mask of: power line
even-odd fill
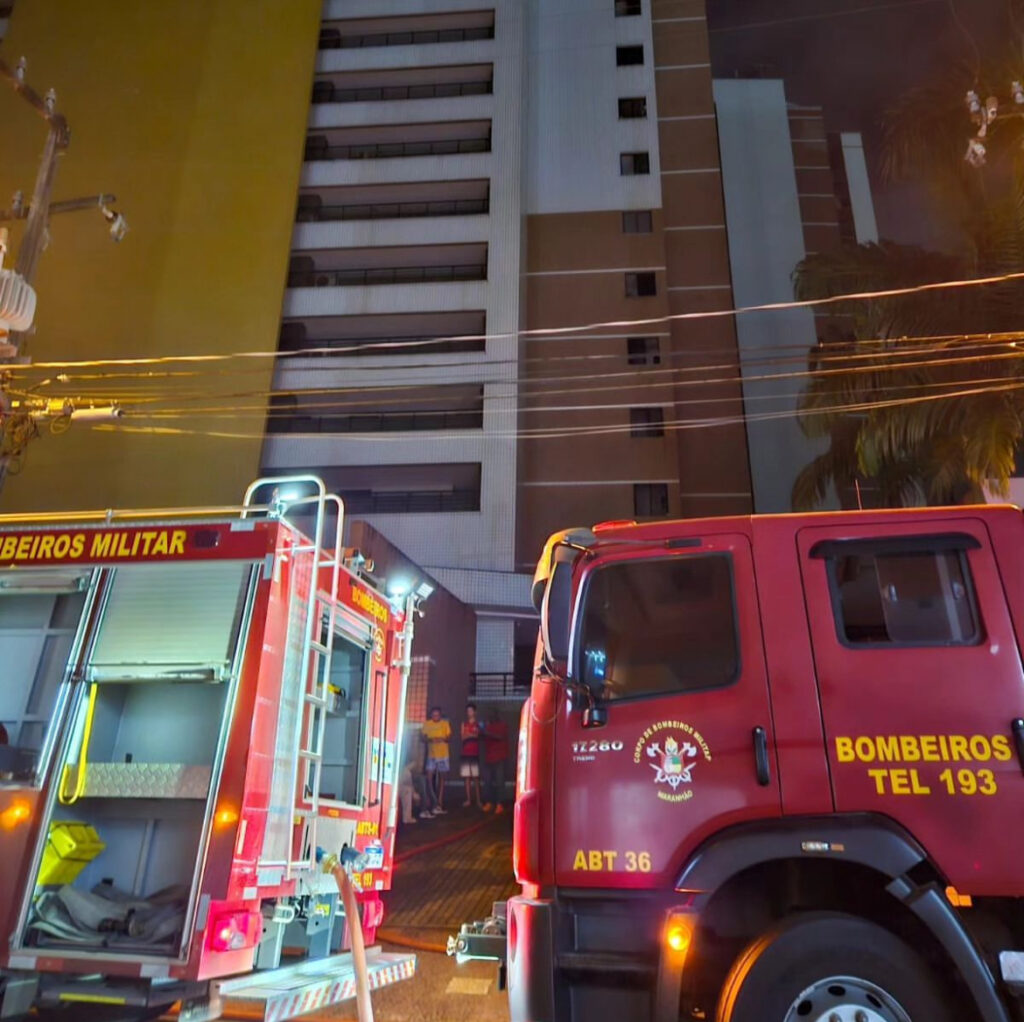
[[[875,401],[854,402],[808,409],[792,409],[698,419],[678,419],[663,424],[664,432],[676,432],[758,422],[839,414],[853,414],[919,403],[949,400],[989,394],[1014,392],[1024,389],[1024,381],[967,388],[955,392]],[[491,440],[500,439],[509,440],[558,439],[632,432],[634,426],[627,424],[609,424],[600,426],[547,427],[536,430],[474,431],[481,438]],[[127,424],[104,424],[91,427],[96,430],[172,436],[191,435],[230,439],[264,439],[263,431],[246,433],[159,426],[134,426]],[[304,436],[326,438],[341,436],[351,441],[378,443],[400,443],[409,441],[409,434],[291,434],[296,438]]]
[[[348,348],[314,349],[313,353],[333,355],[363,353],[372,348],[389,349],[413,347],[455,341],[480,341],[567,337],[572,334],[605,329],[621,329],[679,322],[734,317],[747,314],[821,307],[856,301],[875,300],[1024,280],[1024,270],[995,276],[941,281],[890,289],[846,293],[822,298],[771,303],[720,310],[705,310],[632,320],[607,321],[573,326],[525,329],[512,333],[461,335],[428,340],[383,342],[379,345],[364,344]],[[69,361],[35,362],[31,369],[72,369],[79,367],[163,365],[177,363],[210,363],[240,359],[284,359],[309,356],[310,352],[249,351],[245,352],[150,356]],[[28,367],[14,365],[7,367],[11,372],[24,371]]]

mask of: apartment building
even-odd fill
[[[793,298],[792,270],[808,255],[833,253],[843,245],[878,240],[861,136],[855,133],[828,134],[822,107],[788,103],[783,80],[776,79],[720,79],[713,83],[719,134],[733,295],[738,308],[790,302]],[[761,513],[790,512],[792,487],[801,469],[823,449],[803,434],[796,415],[808,353],[817,343],[840,339],[850,330],[845,318],[829,310],[791,309],[743,314],[736,320],[750,455],[754,510]]]
[[[671,314],[730,309],[732,298],[703,2],[695,0],[325,0],[281,334],[282,359],[264,452],[266,470],[312,468],[346,498],[350,513],[365,518],[478,612],[478,672],[511,671],[516,646],[523,663],[534,638],[527,577],[544,538],[557,527],[602,519],[743,512],[752,506],[743,423],[708,428],[705,419],[742,414],[734,329],[729,319],[671,321]]]

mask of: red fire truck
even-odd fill
[[[531,697],[523,709],[515,819],[515,871],[523,890],[484,925],[466,926],[451,948],[463,956],[504,958],[513,1022],[706,1019],[718,1022],[1008,1022],[1024,1018],[1024,629],[1024,519],[1019,508],[991,506],[600,525],[552,536],[538,567],[534,594],[543,622]]]
[[[345,862],[358,894],[361,931],[369,944],[382,918],[381,892],[390,887],[397,806],[398,767],[417,593],[388,596],[358,552],[342,549],[342,504],[313,476],[254,482],[240,508],[0,517],[0,933],[0,1017],[70,1003],[69,1021],[104,1004],[120,1019],[154,1017],[177,1001],[187,1022],[218,1018],[225,1002],[236,1001],[262,1019],[284,1019],[355,996],[358,980],[375,988],[413,975],[416,958],[367,950],[367,975],[355,976],[339,886],[321,865]],[[285,947],[303,953],[297,964],[280,965]]]

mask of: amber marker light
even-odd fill
[[[679,913],[671,913],[667,920],[664,935],[665,944],[673,952],[682,954],[688,951],[691,943],[693,926],[692,917]]]
[[[238,812],[229,807],[219,808],[215,815],[215,821],[218,826],[227,827],[237,822],[239,818]]]
[[[26,822],[31,818],[31,807],[27,802],[21,801],[15,801],[6,809],[0,815],[0,826],[7,830],[13,829],[17,826]]]

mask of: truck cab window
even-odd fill
[[[739,674],[739,656],[731,560],[728,555],[714,554],[667,559],[620,562],[596,569],[586,588],[579,647],[578,677],[606,698],[614,699],[715,688],[731,684]]]
[[[977,614],[973,602],[969,570],[963,550],[914,550],[905,551],[863,552],[829,558],[829,571],[839,640],[849,644],[931,646],[975,644],[980,638]]]

